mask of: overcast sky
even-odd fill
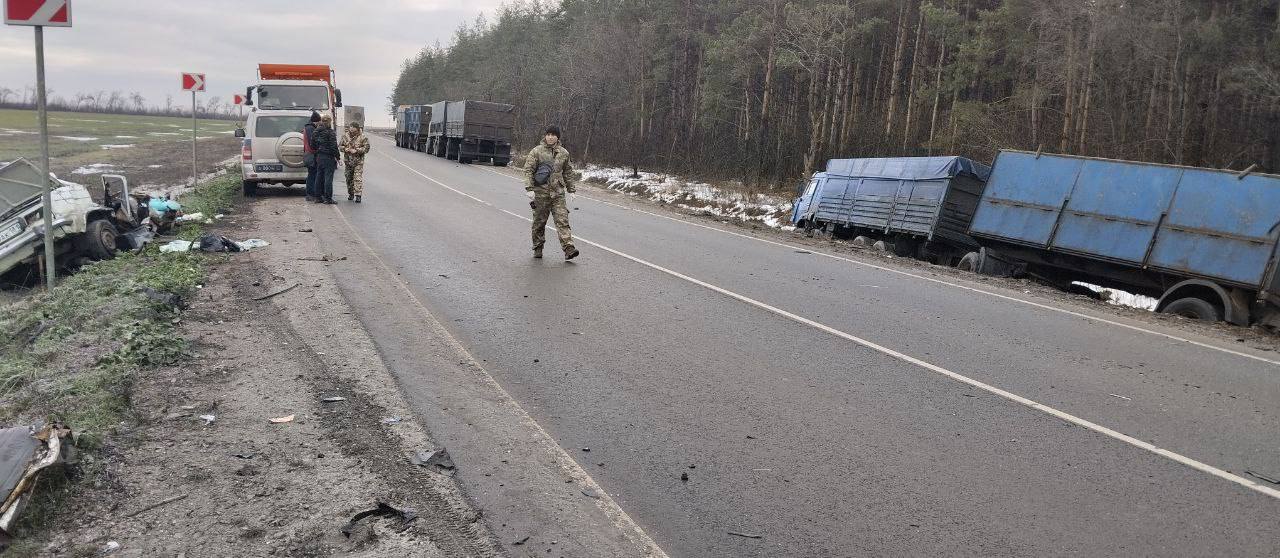
[[[204,72],[207,76],[207,98],[218,94],[225,101],[255,81],[258,62],[332,65],[346,104],[365,106],[371,123],[385,125],[391,122],[384,109],[402,63],[425,46],[439,42],[447,46],[457,26],[498,9],[502,0],[321,0],[299,1],[269,0],[71,0],[73,28],[45,28],[46,72],[51,94],[69,97],[78,92],[113,91],[140,92],[150,104],[164,105],[165,95],[173,94],[175,104],[189,104],[189,94],[181,91],[180,72]],[[21,90],[35,82],[34,41],[32,28],[0,25],[0,86]]]

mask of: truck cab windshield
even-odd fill
[[[260,86],[258,92],[260,108],[269,109],[300,109],[307,108],[319,110],[329,110],[329,97],[327,88],[322,86],[282,85]]]

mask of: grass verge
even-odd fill
[[[62,421],[75,431],[82,464],[77,479],[45,478],[16,529],[19,540],[38,533],[51,520],[66,498],[81,489],[84,481],[99,482],[116,428],[130,422],[130,393],[134,378],[149,368],[177,364],[189,356],[189,343],[176,332],[182,305],[173,302],[192,298],[206,276],[200,253],[160,253],[155,243],[139,254],[125,253],[111,260],[95,263],[64,279],[56,288],[0,308],[0,425],[24,425],[39,421]],[[209,180],[180,199],[188,212],[223,213],[230,209],[239,186],[238,176],[229,174]],[[201,224],[185,224],[181,236],[198,236]],[[10,551],[17,555],[23,554],[21,546]]]

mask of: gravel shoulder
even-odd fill
[[[316,235],[298,231],[310,217],[300,203],[273,209],[262,203],[229,217],[215,232],[232,238],[261,237],[273,243],[262,251],[208,257],[209,277],[183,318],[180,334],[193,341],[196,358],[182,365],[157,370],[138,382],[131,396],[137,425],[122,428],[104,481],[68,505],[71,522],[59,528],[43,552],[55,556],[92,555],[118,545],[120,556],[347,556],[498,556],[501,552],[479,513],[467,502],[450,471],[413,465],[407,457],[413,452],[436,447],[402,397],[373,344],[337,290]],[[377,501],[416,512],[416,519],[406,524],[394,517],[367,517],[346,536],[341,530],[357,513],[374,508]],[[273,423],[270,418],[294,417],[289,422]]]

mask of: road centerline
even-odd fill
[[[1099,424],[912,356],[744,295],[681,273],[579,236],[579,241],[641,265],[818,330],[975,388],[1151,453],[1180,464],[1273,498],[1280,499],[1280,491],[1252,480],[1136,438]],[[392,156],[379,152],[383,156],[434,184],[524,221],[532,222],[531,218],[502,208],[435,179]],[[1150,332],[1171,337],[1158,332]]]

